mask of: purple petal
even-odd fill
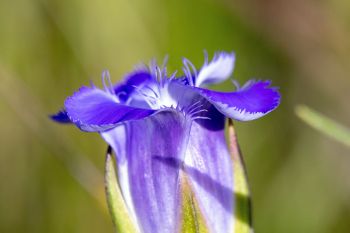
[[[203,119],[192,121],[181,113],[173,111],[161,111],[154,115],[139,121],[130,121],[109,131],[103,132],[102,136],[113,148],[117,156],[120,185],[131,215],[135,218],[142,232],[149,233],[167,233],[178,232],[180,228],[181,200],[179,175],[182,168],[184,173],[188,177],[201,213],[204,217],[207,225],[211,232],[219,233],[224,232],[233,232],[233,213],[234,204],[232,163],[227,148],[224,135],[224,116],[209,103],[205,103],[209,108],[205,115],[211,118],[211,120]]]
[[[226,93],[215,91],[199,88],[194,88],[199,93],[215,106],[219,111],[228,117],[241,121],[253,120],[263,116],[277,108],[280,102],[280,95],[277,89],[273,87],[269,87],[271,82],[269,81],[250,81],[237,91],[233,92]]]
[[[233,232],[234,218],[234,199],[233,164],[226,143],[224,131],[225,120],[223,115],[214,110],[214,114],[211,114],[211,120],[202,120],[193,122],[191,129],[185,160],[185,164],[184,168],[185,172],[190,178],[190,183],[194,190],[196,200],[197,200],[200,210],[203,215],[210,232],[216,233]]]
[[[126,76],[125,80],[121,83],[119,83],[114,87],[114,91],[117,96],[118,96],[120,101],[122,102],[126,102],[135,91],[135,89],[152,80],[152,77],[148,70],[138,70]]]
[[[59,123],[72,123],[68,116],[66,111],[64,110],[62,110],[56,113],[57,114],[50,115],[50,118],[55,121]]]
[[[142,119],[154,113],[154,110],[144,109],[127,106],[119,103],[115,95],[109,93],[94,87],[82,87],[72,96],[66,99],[65,104],[65,108],[70,119],[74,123],[82,130],[91,132],[96,131],[104,131],[113,128],[117,124],[125,121]]]
[[[201,86],[205,86],[211,84],[219,83],[224,81],[230,77],[233,71],[234,67],[235,57],[234,53],[228,53],[222,52],[220,53],[215,53],[214,57],[210,63],[206,61],[202,68],[201,69],[196,79],[195,84],[197,87]]]
[[[149,233],[170,233],[177,232],[179,223],[180,200],[179,175],[180,165],[183,160],[185,145],[188,137],[189,121],[185,121],[184,114],[172,111],[162,111],[155,115],[139,121],[127,122],[128,130],[127,157],[128,170],[131,195],[135,212],[142,232]]]

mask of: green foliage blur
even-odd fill
[[[350,163],[349,148],[310,128],[295,116],[294,107],[298,104],[305,104],[321,112],[344,125],[350,126],[349,90],[350,86],[350,2],[346,0],[327,0],[323,1],[301,0],[175,0],[116,0],[94,1],[72,0],[2,0],[0,7],[0,233],[34,232],[66,233],[75,232],[114,232],[106,206],[102,176],[106,145],[98,134],[83,133],[74,127],[58,125],[50,121],[47,116],[61,107],[65,98],[82,85],[91,81],[100,86],[100,75],[104,69],[109,69],[113,81],[118,81],[138,63],[155,58],[161,61],[168,53],[170,70],[174,71],[181,67],[181,57],[187,57],[198,67],[203,63],[203,49],[207,50],[211,57],[216,50],[235,51],[237,57],[234,78],[242,84],[250,78],[271,79],[275,86],[279,86],[283,97],[281,106],[268,116],[253,122],[236,123],[236,129],[247,166],[253,195],[254,226],[256,233],[347,233],[350,229]],[[222,90],[232,90],[233,86],[229,81],[215,88]]]

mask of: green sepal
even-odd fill
[[[188,179],[184,173],[181,170],[180,173],[181,197],[181,205],[182,209],[181,216],[181,230],[178,232],[185,233],[207,233],[208,231],[204,218],[199,209],[198,204],[195,198],[194,193],[190,187]]]
[[[249,233],[253,232],[252,223],[252,216],[251,197],[246,170],[243,158],[241,154],[234,128],[233,123],[231,119],[229,119],[229,123],[228,130],[230,153],[233,161],[234,175],[235,205],[235,214],[234,212],[235,222],[234,233]]]
[[[110,145],[107,150],[106,156],[105,167],[105,187],[107,202],[110,214],[117,233],[134,233],[138,232],[135,225],[130,216],[122,194],[117,176],[116,162],[113,155],[112,157],[112,150]]]

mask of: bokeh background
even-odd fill
[[[114,232],[106,207],[102,177],[106,145],[98,134],[82,133],[74,127],[58,125],[48,120],[47,115],[54,112],[62,106],[64,99],[80,86],[92,80],[100,85],[100,74],[105,69],[109,69],[113,81],[117,81],[138,63],[155,58],[161,60],[168,53],[170,70],[175,70],[181,67],[181,57],[186,57],[199,67],[203,61],[203,49],[207,50],[211,57],[216,50],[236,51],[237,60],[234,77],[242,84],[250,78],[272,79],[275,86],[279,86],[283,97],[281,106],[274,112],[257,121],[236,124],[240,143],[246,160],[253,196],[255,229],[257,233],[350,233],[350,163],[349,148],[315,131],[296,117],[294,109],[297,104],[305,104],[346,125],[350,125],[350,41],[350,0],[326,0],[322,1],[304,0],[147,0],[115,0],[95,1],[73,0],[1,0],[0,8],[0,232],[8,233],[27,232],[66,232]],[[232,85],[229,81],[215,88],[232,91]]]

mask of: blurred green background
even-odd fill
[[[182,56],[188,57],[198,67],[203,63],[203,49],[207,49],[211,57],[216,50],[236,51],[237,60],[234,76],[241,84],[251,78],[272,79],[275,86],[279,86],[283,97],[281,106],[274,112],[257,121],[236,124],[240,143],[247,164],[253,195],[255,229],[257,233],[350,233],[350,163],[349,148],[315,131],[297,118],[293,110],[297,104],[306,104],[345,125],[350,125],[350,78],[350,0],[326,0],[322,1],[302,0],[169,0],[117,0],[95,1],[71,0],[1,0],[0,5],[0,114],[1,124],[0,147],[0,233],[29,232],[113,232],[113,227],[106,208],[102,175],[106,145],[98,134],[82,133],[74,127],[58,125],[48,120],[47,115],[54,112],[62,106],[64,99],[80,86],[92,80],[99,85],[101,71],[109,69],[113,81],[117,81],[137,63],[155,58],[162,59],[168,53],[170,57],[169,63],[171,71],[180,68]],[[232,84],[228,82],[218,87],[224,90],[232,90]]]

